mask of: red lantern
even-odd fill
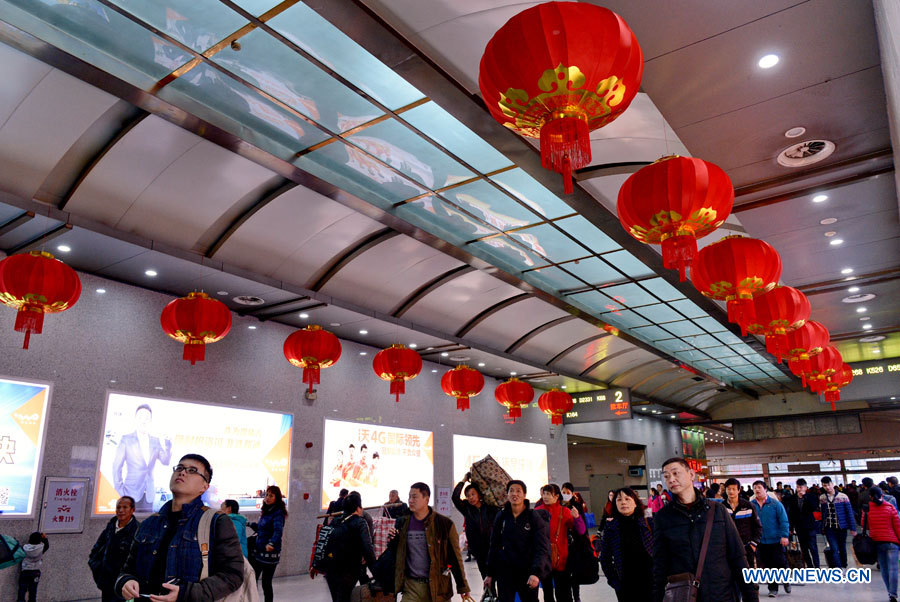
[[[230,310],[221,302],[211,298],[203,292],[193,292],[184,297],[172,301],[163,309],[160,320],[163,330],[169,337],[184,344],[183,359],[190,361],[192,365],[205,359],[205,345],[223,339],[231,329],[232,320]]]
[[[727,301],[728,320],[741,326],[742,335],[747,336],[746,326],[753,322],[755,317],[753,298],[773,288],[781,276],[782,266],[780,257],[775,249],[765,241],[739,236],[729,236],[702,249],[691,270],[691,279],[695,287],[704,295],[713,299]]]
[[[340,342],[334,334],[316,325],[310,325],[289,335],[283,344],[283,351],[286,359],[293,365],[303,369],[302,382],[307,383],[311,393],[314,385],[320,383],[320,369],[330,367],[338,361],[341,355],[342,349]]]
[[[551,417],[551,423],[557,425],[562,424],[564,415],[573,409],[574,403],[572,398],[569,394],[555,388],[541,395],[538,400],[539,408],[546,414]]]
[[[513,17],[497,31],[487,45],[480,64],[479,86],[489,112],[501,124],[525,136],[540,139],[543,166],[563,174],[566,195],[572,192],[572,171],[589,164],[591,160],[589,132],[611,122],[624,112],[639,90],[643,68],[643,55],[635,36],[620,17],[608,9],[586,3],[566,2],[548,2],[529,8]]]
[[[62,312],[73,306],[79,298],[81,290],[80,279],[74,270],[48,253],[40,251],[31,251],[27,253],[10,256],[0,261],[0,302],[18,310],[14,327],[16,331],[25,333],[23,349],[28,349],[31,334],[41,334],[44,314]]]
[[[399,395],[405,393],[405,382],[416,378],[422,369],[422,361],[420,355],[413,350],[407,348],[403,345],[396,344],[379,352],[373,359],[373,371],[383,380],[391,382],[390,393],[395,395],[395,401],[399,403]]]
[[[498,385],[494,392],[497,402],[507,407],[509,416],[513,423],[517,418],[521,417],[521,407],[526,406],[532,402],[534,395],[534,391],[531,385],[516,378],[512,378]]]
[[[820,353],[824,347],[828,345],[830,338],[828,330],[821,324],[813,320],[808,320],[802,327],[787,333],[787,354],[789,358],[789,366],[792,373],[802,377],[802,385],[806,387],[806,376],[810,371],[810,358]]]
[[[441,386],[446,395],[457,398],[457,409],[464,411],[470,407],[468,398],[478,395],[482,390],[484,386],[484,378],[481,373],[465,365],[459,365],[455,368],[445,373],[441,380]]]
[[[778,362],[782,362],[782,356],[788,353],[788,340],[787,333],[804,325],[809,318],[811,313],[810,303],[806,295],[794,288],[786,286],[777,286],[773,289],[759,296],[754,299],[756,319],[749,324],[747,330],[753,334],[765,335],[767,351],[775,356]]]
[[[840,401],[840,389],[850,384],[853,379],[852,368],[847,363],[843,363],[841,369],[837,371],[829,377],[827,379],[825,395],[825,400],[830,403],[833,411],[835,411],[835,403]]]
[[[664,266],[669,269],[678,269],[681,282],[686,279],[685,272],[697,256],[696,240],[709,234],[721,225],[730,214],[734,199],[734,189],[726,173],[716,165],[696,158],[669,156],[641,169],[628,178],[619,191],[617,211],[622,226],[638,241],[649,244],[661,244]]]
[[[822,349],[822,352],[810,358],[810,371],[806,378],[808,386],[812,392],[817,394],[822,393],[826,390],[827,384],[827,379],[842,369],[843,361],[841,354],[835,347],[828,345]]]

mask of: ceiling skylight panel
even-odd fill
[[[244,18],[217,0],[158,0],[150,2],[146,0],[110,0],[115,4],[147,23],[196,51],[202,53],[238,30],[248,23]]]

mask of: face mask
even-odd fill
[[[563,500],[566,502],[570,501],[574,495],[570,494],[563,493],[562,496]]]

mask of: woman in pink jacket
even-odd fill
[[[870,536],[877,546],[879,564],[884,582],[888,591],[890,602],[898,602],[898,550],[900,550],[900,518],[896,509],[890,504],[884,502],[883,491],[878,487],[870,487],[869,492],[870,500],[868,512],[863,513],[863,528],[868,528]]]
[[[648,492],[650,492],[648,502],[648,506],[654,514],[659,511],[664,507],[665,503],[661,495],[655,489],[651,487]]]

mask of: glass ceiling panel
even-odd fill
[[[470,240],[497,233],[497,231],[489,228],[461,211],[455,206],[442,200],[436,196],[429,196],[399,206],[394,209],[394,213],[399,217],[411,223],[444,239],[460,246]]]
[[[676,357],[683,360],[688,361],[692,363],[700,360],[709,359],[709,356],[700,351],[692,349],[690,350],[681,351],[675,353]]]
[[[688,316],[694,318],[694,322],[698,324],[708,332],[715,333],[726,331],[726,327],[716,320],[707,316],[707,317]]]
[[[604,288],[602,292],[619,304],[630,307],[635,307],[659,303],[659,300],[635,283],[628,283]]]
[[[300,2],[269,21],[268,25],[384,105],[394,111],[425,97],[421,92],[333,26],[304,3]]]
[[[631,334],[636,334],[650,341],[655,341],[672,337],[672,334],[657,326],[654,325],[635,329]]]
[[[738,344],[743,342],[740,338],[728,331],[714,333],[715,336],[724,343],[729,345],[733,345]]]
[[[689,337],[704,334],[703,330],[688,320],[684,320],[679,322],[673,322],[662,325],[664,328],[679,337]]]
[[[374,119],[383,114],[377,107],[337,81],[262,30],[255,30],[241,39],[242,48],[239,53],[227,48],[213,56],[212,60],[311,119],[323,125],[333,132],[343,132]]]
[[[520,241],[551,260],[559,263],[582,257],[590,252],[551,225],[543,224],[509,233],[509,236]]]
[[[734,356],[736,357],[722,358],[721,357],[720,361],[728,366],[735,367],[745,366],[749,366],[751,363],[744,358],[740,356]]]
[[[619,249],[619,245],[608,236],[583,217],[579,215],[558,221],[557,225],[571,236],[596,253],[602,253]]]
[[[708,314],[692,302],[686,299],[680,299],[682,300],[670,301],[669,305],[676,309],[688,318],[702,318],[709,319]],[[717,329],[710,332],[713,332],[725,329],[720,324]],[[702,320],[694,320],[700,324]],[[713,320],[717,325],[717,321]]]
[[[669,352],[684,351],[692,349],[690,345],[679,339],[668,339],[657,342],[657,346]]]
[[[442,196],[447,200],[472,213],[499,230],[508,230],[525,226],[541,221],[540,217],[527,209],[489,183],[482,180],[441,192]]]
[[[196,51],[202,53],[248,23],[245,19],[217,0],[156,0],[152,2],[145,0],[110,0],[115,4]]]
[[[627,251],[623,250],[603,255],[603,259],[623,272],[628,276],[632,278],[641,278],[656,275],[653,271]]]
[[[204,63],[196,67],[158,92],[159,97],[246,140],[284,159],[289,159],[293,154],[328,138],[317,127],[302,120],[229,77]]]
[[[597,314],[606,311],[618,309],[622,309],[621,307],[613,303],[604,295],[596,291],[587,291],[589,292],[575,294],[567,296],[566,299],[571,302],[585,308],[590,312]]]
[[[397,121],[390,119],[367,128],[356,134],[349,136],[347,140],[432,190],[460,182],[471,178],[476,175]]]
[[[690,343],[696,348],[701,349],[712,348],[720,346],[721,343],[711,335],[699,335],[690,339]]]
[[[602,284],[614,281],[619,281],[624,280],[623,275],[618,272],[605,262],[598,258],[594,257],[590,257],[576,262],[570,262],[563,265],[564,268],[590,284]]]
[[[3,20],[109,73],[143,89],[147,89],[192,58],[190,54],[163,40],[125,17],[93,0],[82,0],[77,4],[63,4],[45,1],[12,0],[0,3],[3,13]]]
[[[685,318],[680,314],[664,304],[657,304],[648,306],[642,307],[637,310],[640,314],[656,323],[660,323],[678,321]]]
[[[281,4],[282,0],[234,0],[234,3],[253,15],[258,17],[278,5]]]
[[[295,162],[298,167],[323,179],[346,191],[383,208],[388,208],[399,201],[428,192],[361,152],[354,146],[340,142],[334,142],[303,156]]]
[[[540,215],[549,220],[574,213],[573,209],[520,168],[517,168],[492,177],[491,179],[501,185],[514,196]]]
[[[704,352],[712,357],[716,358],[731,357],[739,354],[735,351],[726,346],[717,347],[704,349]]]
[[[650,325],[650,322],[645,319],[634,312],[629,310],[621,310],[623,311],[610,312],[602,314],[600,318],[616,327],[629,329],[634,327]]]
[[[712,359],[707,359],[703,360],[700,360],[694,363],[695,366],[700,369],[705,370],[713,368],[720,368],[722,367],[721,363],[716,360]]]
[[[512,269],[514,273],[520,272],[528,269],[548,265],[546,260],[514,243],[503,236],[499,236],[467,245],[465,249],[469,249],[475,254],[485,254],[496,260],[503,268]]]
[[[658,297],[664,301],[671,301],[685,298],[681,293],[662,278],[654,278],[641,282],[641,285]]]
[[[480,172],[487,173],[513,165],[508,158],[478,136],[437,104],[431,101],[402,113],[401,118]]]
[[[537,270],[533,270],[523,273],[522,276],[525,280],[546,290],[558,291],[582,287],[583,283],[568,273],[558,268],[551,266]]]
[[[740,354],[746,357],[749,357],[757,353],[749,346],[742,342],[737,344],[731,345],[732,348]]]

